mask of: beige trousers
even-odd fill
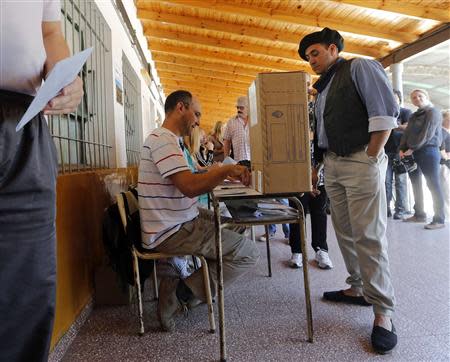
[[[178,232],[177,232],[154,249],[158,252],[177,253],[181,255],[201,255],[205,257],[208,263],[212,295],[216,295],[217,278],[214,213],[208,209],[199,208],[199,216],[192,221],[184,223]],[[246,227],[235,227],[228,229],[222,229],[223,278],[225,287],[226,286],[253,267],[259,259],[259,252],[254,242],[242,235]],[[202,271],[200,269],[184,280],[184,281],[198,299],[206,301],[204,291]]]
[[[331,152],[327,153],[324,160],[325,186],[330,199],[332,220],[338,242],[349,276],[345,281],[353,287],[361,288],[367,301],[373,304],[374,313],[390,316],[394,309],[394,292],[391,280],[387,250],[386,227],[387,221],[385,183],[385,177],[388,158],[383,152],[376,158],[369,158],[363,149],[346,157],[341,157]]]

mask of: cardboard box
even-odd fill
[[[302,72],[282,72],[280,73],[260,73],[249,89],[249,109],[251,156],[253,186],[256,190],[265,194],[271,194],[291,192],[304,192],[311,191],[311,169],[309,131],[307,85],[309,74]]]

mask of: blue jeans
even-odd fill
[[[393,195],[393,177],[395,177],[395,197],[396,195],[395,203],[394,214],[401,214],[409,212],[407,197],[407,173],[401,174],[395,173],[393,169],[393,162],[398,156],[398,154],[392,153],[387,153],[388,159],[388,164],[386,174],[386,179],[385,183],[386,191],[386,195],[388,210],[390,209],[390,206]]]
[[[426,182],[432,196],[434,213],[433,222],[444,223],[445,219],[444,210],[444,201],[443,194],[440,182],[440,153],[438,147],[434,146],[425,146],[413,152],[413,156],[419,168],[409,174],[412,184],[415,203],[414,208],[416,217],[422,217],[426,216],[424,210],[423,199],[422,174],[425,176]]]

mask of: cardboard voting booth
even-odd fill
[[[307,83],[309,79],[309,74],[302,72],[282,72],[278,73],[259,73],[249,89],[249,115],[252,173],[252,185],[258,191],[265,194],[271,194],[293,192],[304,192],[311,191],[311,172],[308,107]]]

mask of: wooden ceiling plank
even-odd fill
[[[235,50],[243,52],[249,52],[259,54],[263,56],[270,56],[278,58],[285,58],[291,60],[297,60],[304,62],[303,60],[300,60],[296,47],[291,47],[291,49],[281,48],[276,48],[272,46],[263,46],[254,44],[247,42],[242,42],[237,40],[221,39],[210,36],[183,33],[166,29],[156,28],[150,28],[148,26],[144,33],[151,43],[151,39],[156,38],[180,41],[186,43],[191,43],[195,45],[201,44],[213,47],[223,48],[229,50]]]
[[[172,81],[176,85],[182,87],[186,86],[186,83],[196,83],[202,86],[211,87],[209,88],[214,89],[218,87],[227,88],[233,91],[246,93],[249,85],[237,86],[231,82],[221,82],[216,80],[212,78],[206,79],[196,79],[185,77],[177,77],[170,75],[162,74],[164,75],[160,75],[161,82],[164,86],[165,81]]]
[[[404,1],[384,0],[373,0],[369,1],[353,0],[331,0],[340,3],[354,5],[360,7],[381,10],[392,12],[402,15],[406,15],[425,19],[429,19],[441,22],[450,22],[450,11],[432,6],[432,3],[426,6],[409,3]]]
[[[184,80],[191,80],[195,82],[197,81],[210,82],[211,84],[218,83],[222,83],[228,86],[232,86],[236,88],[247,88],[251,84],[252,80],[247,81],[235,80],[223,79],[214,75],[216,74],[211,74],[210,76],[194,74],[188,74],[171,70],[158,70],[158,75],[162,78],[167,78],[171,77],[175,79]]]
[[[196,67],[186,66],[179,64],[171,64],[167,63],[155,62],[158,71],[172,71],[178,73],[189,74],[203,76],[214,76],[215,78],[234,81],[247,82],[251,82],[255,79],[256,73],[252,76],[243,75],[224,72],[216,70],[217,71],[213,71]]]
[[[260,18],[266,20],[279,21],[293,24],[309,26],[317,28],[329,27],[338,30],[360,35],[364,35],[383,39],[392,40],[403,43],[415,40],[418,36],[410,33],[397,31],[393,32],[367,24],[356,23],[349,20],[337,19],[312,15],[301,12],[289,11],[259,7],[243,4],[236,5],[228,3],[223,0],[216,0],[212,3],[208,1],[196,0],[190,0],[187,2],[184,0],[165,0],[160,3],[175,4],[181,6],[185,6],[201,8],[208,10],[214,9],[216,11],[233,14],[238,16],[242,15]]]
[[[225,51],[221,52],[208,48],[200,47],[196,49],[192,49],[192,46],[188,43],[183,43],[167,42],[157,38],[152,38],[150,45],[150,49],[158,51],[162,51],[175,54],[190,54],[190,53],[208,60],[208,58],[215,59],[220,58],[223,60],[231,61],[237,63],[260,66],[264,67],[265,66],[283,71],[287,71],[302,70],[311,72],[310,66],[300,61],[293,61],[289,62],[279,58],[275,60],[266,56],[264,60],[250,53],[236,54],[236,52],[227,52]]]
[[[247,68],[251,70],[256,70],[259,72],[267,72],[293,70],[310,70],[309,66],[300,64],[294,67],[290,65],[286,66],[283,64],[266,61],[261,61],[260,59],[256,59],[251,63],[241,57],[237,57],[223,53],[219,58],[217,53],[202,49],[196,49],[194,53],[191,51],[189,55],[182,51],[172,45],[163,44],[161,43],[157,44],[153,41],[152,46],[152,54],[163,54],[172,58],[176,58],[175,62],[178,62],[178,59],[188,57],[193,60],[199,60],[208,64],[215,64],[226,67],[238,67]],[[159,59],[156,56],[155,59]]]
[[[232,74],[236,74],[249,76],[253,76],[258,73],[277,71],[267,67],[260,67],[237,65],[233,65],[228,62],[218,62],[206,61],[199,57],[195,58],[191,56],[173,55],[161,52],[153,51],[152,53],[152,57],[156,64],[162,64],[179,65],[196,68],[213,71],[220,71]]]
[[[221,21],[214,20],[189,16],[182,16],[174,14],[138,9],[138,17],[143,21],[144,29],[152,22],[163,22],[167,24],[175,24],[196,29],[200,29],[211,30],[264,40],[269,40],[297,45],[304,34],[297,34],[286,32],[278,32],[266,29],[256,26],[252,26],[229,23],[225,23]],[[347,51],[352,53],[375,57],[377,58],[386,55],[390,49],[388,47],[389,43],[385,42],[386,47],[380,46],[375,47],[362,46],[348,41],[345,46]]]

